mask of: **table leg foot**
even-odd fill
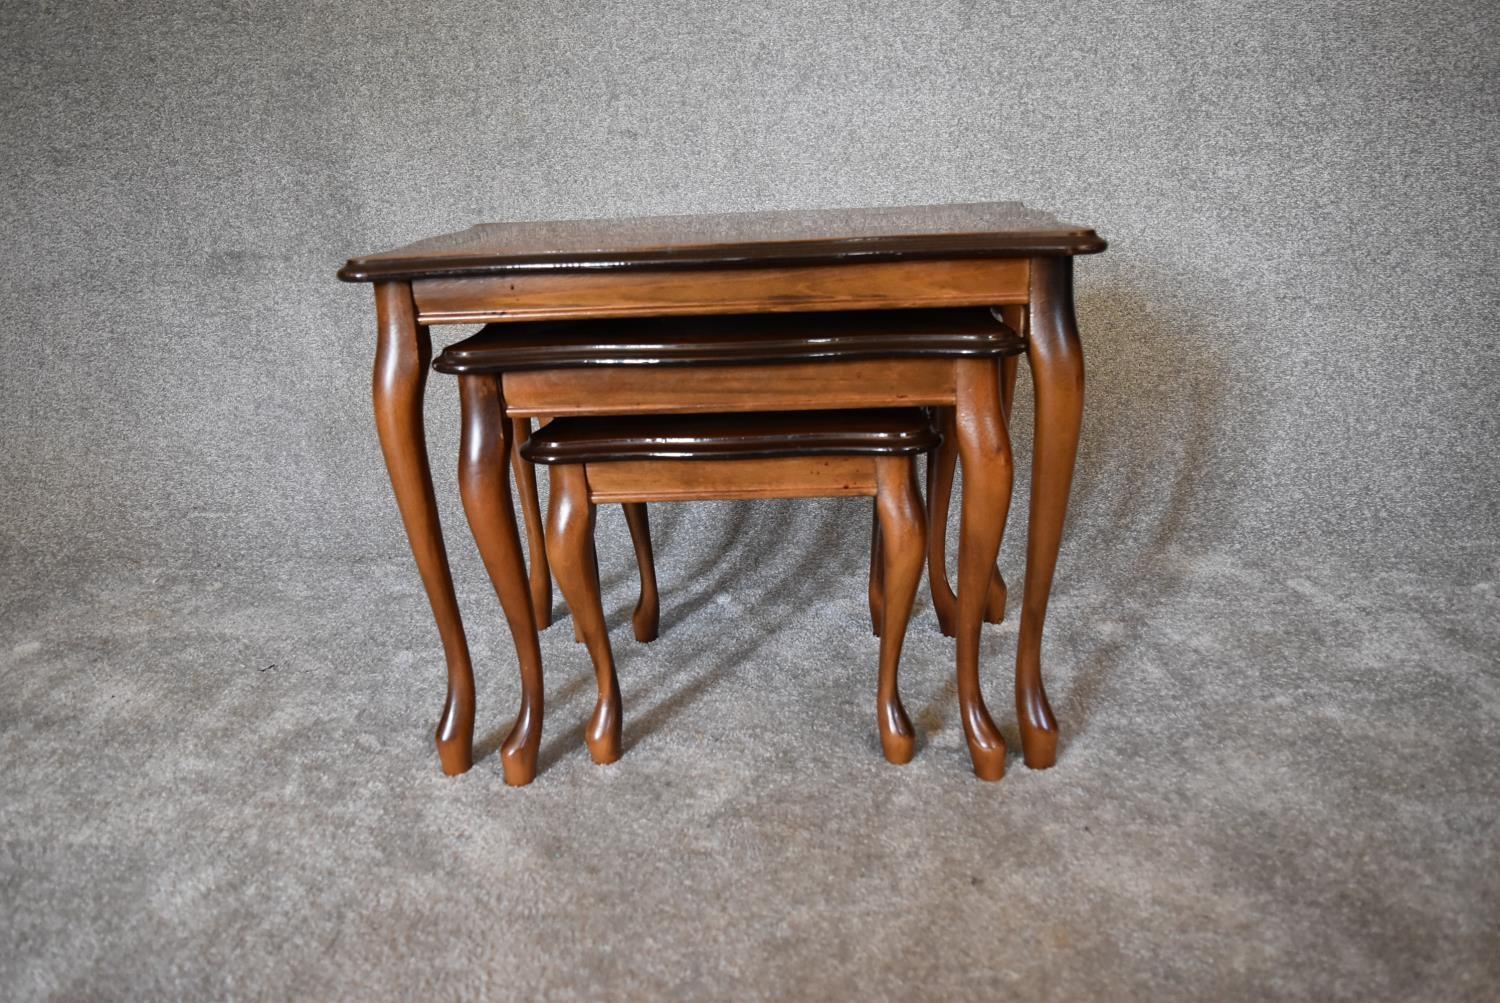
[[[440,718],[435,737],[442,772],[450,777],[466,773],[472,766],[473,733],[475,710],[473,692],[457,693],[450,689]]]
[[[984,615],[985,622],[993,624],[1003,623],[1008,596],[1006,584],[997,569],[989,584]]]
[[[535,780],[542,729],[543,708],[540,700],[524,702],[515,723],[502,744],[500,754],[504,782],[510,786],[524,786]]]

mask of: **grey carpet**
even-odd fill
[[[1474,0],[1177,5],[839,2],[185,3],[66,2],[6,6],[0,22],[0,833],[0,998],[788,998],[1493,999],[1500,995],[1497,807],[1500,317],[1500,7]],[[458,781],[439,777],[429,735],[441,697],[440,653],[386,485],[368,411],[370,292],[332,281],[342,259],[487,219],[913,203],[1017,198],[1101,231],[1112,248],[1077,267],[1090,396],[1046,659],[1065,740],[1057,768],[981,786],[967,774],[949,681],[951,649],[920,610],[906,663],[906,697],[926,744],[905,770],[880,762],[871,717],[874,653],[860,601],[867,512],[856,504],[704,506],[659,514],[666,631],[657,646],[628,639],[629,562],[618,512],[600,525],[628,713],[625,760],[597,770],[581,749],[589,677],[564,619],[545,639],[552,700],[541,777],[526,791],[504,789],[492,754],[515,706],[514,657],[463,528],[454,490],[455,392],[440,379],[427,402],[435,471],[481,678],[480,765]],[[1012,627],[985,631],[990,702],[1014,741],[1007,690]],[[1023,461],[1031,429],[1024,392],[1014,432]],[[1022,540],[1014,523],[1005,559],[1014,579]]]
[[[260,573],[131,566],[58,583],[47,599],[7,597],[0,718],[3,994],[13,998],[908,998],[1487,999],[1500,983],[1499,785],[1500,694],[1492,671],[1500,624],[1492,583],[1439,587],[1406,573],[1375,578],[1168,554],[1126,576],[1069,574],[1059,586],[1048,657],[1065,744],[1053,771],[1024,768],[1006,686],[1013,626],[985,628],[989,700],[1013,749],[1008,777],[990,786],[970,776],[951,680],[951,651],[924,601],[914,621],[903,669],[905,700],[923,740],[909,767],[884,764],[873,727],[875,640],[868,635],[858,557],[824,562],[829,552],[857,552],[867,522],[863,505],[835,504],[839,524],[784,502],[659,514],[664,636],[644,647],[629,636],[633,583],[622,518],[601,518],[606,601],[627,706],[626,756],[603,769],[589,762],[580,733],[593,704],[593,676],[565,618],[544,634],[550,698],[540,777],[523,791],[504,787],[494,752],[515,708],[514,657],[493,596],[477,574],[462,580],[481,686],[478,765],[461,779],[441,778],[429,737],[443,691],[432,631],[405,564],[278,566]]]

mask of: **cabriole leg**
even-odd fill
[[[956,628],[956,598],[949,584],[946,565],[946,529],[956,466],[959,454],[953,407],[935,408],[944,439],[940,446],[927,455],[927,524],[928,528],[927,557],[929,587],[941,632],[946,636],[954,636]],[[1006,598],[1006,587],[997,566],[987,596],[984,617],[987,622],[998,623],[1003,620]]]
[[[1031,263],[1031,291],[1028,321],[1028,355],[1034,386],[1035,410],[1035,438],[1023,601],[1016,662],[1016,698],[1025,762],[1032,768],[1047,768],[1055,763],[1058,737],[1057,725],[1043,688],[1041,652],[1043,628],[1062,535],[1081,422],[1084,386],[1082,350],[1074,316],[1071,257],[1033,259]]]
[[[405,529],[442,641],[447,667],[448,684],[444,707],[435,736],[443,773],[459,775],[471,767],[474,718],[474,681],[465,635],[451,577],[434,494],[426,448],[422,405],[431,350],[428,328],[418,325],[409,283],[389,282],[375,284],[378,336],[372,383],[375,421],[388,473]]]
[[[872,506],[872,528],[870,546],[870,563],[867,588],[869,609],[873,634],[878,637],[881,633],[884,613],[884,580],[881,531],[878,502]]]
[[[552,467],[550,511],[546,538],[552,567],[595,667],[599,696],[585,736],[593,761],[603,764],[615,762],[621,754],[622,701],[600,599],[596,559],[593,546],[594,507],[589,498],[585,467],[580,464],[562,464]]]
[[[999,365],[993,360],[967,360],[959,365],[956,415],[957,437],[965,478],[961,504],[957,641],[957,680],[960,712],[976,775],[985,780],[999,780],[1005,771],[1005,744],[985,706],[980,685],[978,659],[981,624],[1011,493],[1013,471],[1008,438],[1001,413],[998,386]]]
[[[899,661],[917,587],[920,582],[926,538],[922,500],[916,486],[913,457],[897,456],[877,458],[877,506],[883,554],[883,604],[876,717],[885,758],[895,764],[909,763],[914,751],[914,732],[900,699],[898,681]]]
[[[537,630],[545,630],[552,622],[552,589],[550,571],[546,554],[535,467],[521,455],[521,449],[530,438],[531,420],[525,417],[510,419],[512,432],[511,462],[514,473],[526,531],[530,565],[529,588]]]
[[[462,501],[475,542],[503,609],[517,652],[522,694],[519,714],[500,751],[504,779],[510,785],[525,785],[534,778],[544,714],[544,689],[539,644],[505,463],[510,444],[510,426],[504,417],[500,379],[495,375],[476,374],[459,376],[462,428],[458,474]]]
[[[659,601],[649,521],[646,503],[636,502],[622,504],[632,541],[640,576],[640,595],[632,616],[633,634],[639,642],[648,643],[655,640],[659,633]]]

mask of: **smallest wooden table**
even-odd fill
[[[450,687],[437,738],[444,771],[457,774],[471,766],[474,701],[472,670],[436,511],[422,423],[422,400],[431,352],[429,325],[538,319],[993,306],[1025,337],[1036,411],[1025,579],[1016,667],[1017,708],[1026,763],[1046,767],[1055,760],[1057,729],[1041,683],[1041,640],[1076,451],[1083,396],[1082,351],[1072,310],[1072,257],[1105,249],[1098,235],[1010,202],[962,205],[485,225],[346,263],[339,278],[375,283],[378,335],[374,380],[376,422],[397,502],[443,639]],[[957,656],[965,728],[979,774],[992,779],[1003,773],[1004,745],[978,694],[977,665],[980,626],[1000,533],[995,510],[1011,471],[994,438],[1003,423],[998,374],[961,390],[956,425],[964,471],[958,599]],[[515,566],[505,572],[515,599],[504,603],[524,673],[540,673],[540,656],[507,482],[500,530],[514,543]],[[816,407],[870,406],[831,395]],[[773,391],[761,409],[786,407]],[[884,402],[895,406],[930,403],[909,398]]]

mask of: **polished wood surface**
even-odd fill
[[[955,360],[939,353],[936,357],[715,366],[659,370],[621,365],[505,374],[511,414],[566,415],[668,414],[727,408],[744,412],[798,408],[880,407],[891,403],[937,405],[947,428],[943,443],[928,456],[929,583],[941,631],[951,637],[956,631],[956,599],[948,580],[944,545],[954,471],[959,456],[950,407],[956,400]],[[1003,356],[1008,340],[996,338],[981,354],[999,354],[1004,362],[1001,406],[1008,411],[1016,370],[1013,356]],[[1005,584],[996,568],[986,601],[985,620],[996,624],[1003,619],[1006,603]],[[878,567],[872,569],[872,627],[878,632],[879,589],[873,581]]]
[[[898,671],[900,655],[922,569],[926,527],[914,471],[915,457],[936,443],[938,434],[927,413],[917,410],[857,413],[820,412],[798,415],[637,416],[604,422],[586,418],[562,418],[548,425],[528,446],[528,456],[550,455],[554,475],[547,543],[552,563],[595,667],[598,698],[585,737],[594,761],[607,764],[619,758],[623,703],[600,600],[593,532],[600,482],[609,483],[609,499],[634,500],[658,497],[666,468],[686,469],[701,478],[702,491],[682,493],[680,501],[729,497],[753,484],[755,497],[785,497],[785,488],[799,493],[805,483],[796,464],[833,462],[859,468],[860,494],[874,494],[882,543],[880,651],[876,705],[877,728],[886,760],[900,765],[911,760],[916,738],[899,696]],[[851,441],[851,425],[867,438],[864,448],[833,456],[807,455],[808,440]],[[641,462],[632,443],[677,442],[672,458]],[[548,452],[551,443],[564,443],[576,449]],[[734,448],[741,442],[754,442],[754,450]],[[790,425],[792,417],[802,421],[801,429]]]
[[[553,471],[548,529],[546,539],[549,555],[565,599],[574,616],[595,669],[599,694],[585,733],[586,744],[595,763],[610,764],[620,758],[623,703],[601,603],[593,538],[595,511],[590,499],[583,465],[560,465]]]
[[[597,502],[663,502],[693,500],[751,500],[773,498],[844,497],[870,495],[874,486],[870,469],[863,459],[839,456],[777,458],[761,460],[699,460],[687,465],[676,460],[647,460],[598,465],[590,482],[592,495]],[[776,488],[766,488],[767,482],[775,482]]]
[[[695,415],[690,422],[673,415],[643,414],[630,417],[579,417],[554,420],[533,435],[521,453],[526,459],[541,464],[689,459],[697,461],[793,457],[864,455],[916,455],[937,446],[939,434],[921,409],[882,409],[781,412],[736,412]]]
[[[824,362],[672,369],[609,367],[571,370],[506,373],[504,379],[511,414],[537,416],[700,413],[722,411],[775,411],[814,407],[825,409],[952,404],[955,392],[953,360],[940,359],[885,359],[868,361]]]
[[[580,409],[609,417],[567,419],[609,437],[623,415],[692,409],[709,403],[743,412],[758,412],[768,399],[813,412],[847,396],[866,409],[910,395],[913,386],[926,389],[919,402],[934,405],[946,433],[941,449],[948,451],[928,496],[933,505],[928,542],[945,527],[954,461],[963,456],[968,520],[961,523],[960,596],[965,563],[987,549],[991,568],[981,592],[976,623],[1003,617],[1005,598],[995,561],[1010,501],[1012,473],[1005,413],[1004,357],[915,359],[670,369],[603,367],[563,371],[573,382],[554,383],[550,372],[505,373],[507,392],[515,385],[523,401],[512,409],[524,410],[533,402],[549,416],[585,399]],[[776,491],[767,491],[761,477],[730,461],[715,469],[706,461],[680,463],[666,459],[596,465],[589,482],[596,501],[654,501],[866,494],[872,488],[859,465],[836,457],[823,465],[783,458]],[[978,626],[967,626],[954,596],[946,632],[957,636],[960,709],[975,771],[982,779],[997,780],[1004,774],[1005,745],[983,702],[978,675]],[[883,574],[870,582],[872,627],[882,632],[886,584]],[[967,416],[972,448],[964,454],[960,414]],[[936,594],[947,578],[942,564],[929,576]],[[801,374],[809,369],[805,379],[778,381],[778,374]],[[984,518],[995,522],[981,533],[971,527]],[[663,446],[644,436],[660,452],[671,452],[670,438]],[[554,437],[574,426],[552,423]],[[838,374],[833,379],[815,380],[818,372]],[[871,546],[884,549],[877,532]],[[650,420],[670,424],[670,416]],[[971,462],[981,467],[970,475]]]
[[[945,636],[956,636],[957,599],[949,584],[946,559],[946,532],[953,481],[958,458],[957,438],[953,407],[934,409],[939,413],[943,437],[941,446],[928,455],[927,470],[928,493],[926,502],[929,531],[927,556],[929,587],[940,630]],[[1005,587],[998,566],[991,580],[985,611],[985,622],[998,623],[1003,620],[1005,605]]]
[[[511,425],[505,418],[499,378],[490,374],[463,377],[459,382],[462,428],[458,474],[460,494],[471,531],[504,611],[516,649],[521,678],[522,699],[518,716],[500,751],[504,779],[511,785],[524,785],[534,778],[544,710],[542,666],[537,631],[512,504],[506,460],[511,453]],[[470,734],[473,710],[469,701]]]
[[[1042,637],[1048,595],[1056,566],[1081,417],[1082,357],[1072,310],[1072,255],[1103,251],[1105,243],[1090,231],[1062,226],[977,226],[933,222],[974,215],[963,207],[938,207],[938,212],[891,210],[906,222],[875,227],[851,211],[845,231],[806,221],[765,222],[761,237],[732,236],[737,222],[662,220],[634,228],[640,240],[599,240],[600,229],[581,224],[526,229],[521,243],[505,224],[346,264],[342,279],[377,282],[376,420],[398,507],[444,643],[450,693],[439,729],[439,750],[446,771],[467,767],[463,705],[472,706],[471,672],[431,489],[420,405],[429,344],[425,324],[555,318],[978,306],[995,306],[1025,340],[1037,416],[1016,679],[1023,748],[1029,766],[1046,766],[1056,758],[1057,730],[1042,685]],[[992,566],[975,570],[969,528],[995,518],[996,482],[1009,483],[1009,465],[984,443],[983,428],[1005,427],[1000,400],[959,392],[952,374],[925,369],[901,396],[870,404],[858,383],[866,363],[838,362],[826,364],[787,364],[776,381],[792,388],[733,386],[734,375],[714,385],[740,403],[712,399],[706,387],[688,400],[674,399],[666,382],[647,388],[653,410],[713,412],[747,404],[750,409],[784,410],[830,386],[823,407],[955,404],[959,436],[980,441],[960,448],[966,484],[990,484],[962,498],[958,602],[959,664],[977,653],[979,624],[991,599]],[[979,740],[978,773],[994,775],[995,746],[968,700],[964,724]],[[532,374],[513,373],[503,379],[504,393],[532,391],[530,416],[544,417],[545,388],[525,383]],[[606,407],[629,413],[628,386],[606,382],[584,388],[611,397]],[[1001,362],[999,382],[1006,386],[1017,370]],[[572,414],[588,413],[586,399],[572,399]],[[971,591],[982,590],[985,598],[965,597],[965,563]],[[653,230],[680,234],[665,240],[643,235]],[[1006,208],[998,215],[1017,220],[1025,213]],[[728,367],[743,378],[757,366]],[[971,472],[969,456],[985,469]]]
[[[870,560],[867,578],[868,600],[873,634],[879,637],[884,617],[884,585],[883,574],[884,562],[882,547],[879,505],[872,507],[872,528],[870,544]]]
[[[875,461],[876,485],[876,508],[880,530],[881,575],[880,648],[876,709],[878,730],[885,759],[898,765],[911,761],[915,746],[914,731],[899,696],[898,675],[899,661],[922,568],[926,528],[922,503],[916,484],[914,455],[878,457]]]
[[[969,260],[853,263],[834,268],[822,265],[696,272],[646,271],[517,274],[498,277],[417,280],[413,285],[420,321],[428,324],[702,314],[706,315],[938,307],[978,307],[1025,301],[1029,272],[1026,259]]]
[[[531,420],[527,418],[510,418],[512,430],[512,465],[528,541],[530,594],[537,628],[543,630],[550,626],[552,619],[552,582],[544,542],[544,534],[535,468],[520,454],[531,434]]]
[[[518,448],[529,439],[529,419],[521,416],[540,400],[530,389],[551,401],[539,407],[549,414],[565,409],[569,400],[589,399],[588,410],[597,412],[599,396],[577,386],[561,404],[550,391],[574,383],[568,371],[576,368],[621,367],[617,386],[632,384],[642,367],[758,365],[881,359],[942,359],[1013,355],[1025,349],[1020,337],[990,308],[837,312],[811,314],[617,318],[582,321],[493,324],[442,351],[433,367],[447,373],[548,371],[545,376],[510,386],[509,398]],[[550,624],[550,587],[534,473],[517,455],[516,477],[531,550],[531,588],[539,626]],[[644,587],[637,624],[642,631],[650,621],[650,541],[635,534]],[[952,633],[952,609],[939,608],[945,632]],[[638,388],[627,389],[634,410]],[[826,380],[820,380],[820,398],[827,398]],[[953,597],[944,582],[949,607]],[[642,520],[631,520],[633,533]],[[674,383],[667,392],[682,393]],[[756,385],[782,382],[774,378]],[[957,455],[951,443],[945,452]]]
[[[648,643],[657,639],[659,632],[659,601],[647,505],[640,502],[627,502],[622,505],[636,556],[641,585],[640,594],[632,616],[633,634],[639,642]]]
[[[1050,214],[1014,201],[939,205],[773,211],[581,220],[483,223],[464,231],[422,240],[388,252],[351,259],[338,274],[344,281],[408,280],[435,277],[467,277],[545,271],[698,268],[721,270],[752,265],[845,264],[852,262],[1087,254],[1104,250],[1105,242],[1092,230],[1063,223]]]
[[[988,712],[981,691],[978,665],[980,629],[1011,494],[1013,472],[1008,434],[999,407],[999,367],[991,359],[960,362],[955,417],[956,435],[965,477],[961,509],[956,646],[957,684],[960,714],[975,774],[985,780],[998,780],[1005,772],[1005,743]]]
[[[605,367],[755,365],[892,358],[962,358],[1019,355],[1026,349],[1021,337],[988,308],[897,310],[772,315],[768,314],[676,317],[614,318],[567,322],[526,322],[486,325],[479,333],[447,347],[434,362],[434,368],[445,373],[488,372]]]
[[[423,398],[431,351],[428,329],[417,324],[409,287],[401,282],[376,284],[377,344],[372,383],[375,420],[384,458],[408,539],[436,621],[447,662],[448,689],[435,736],[442,769],[448,776],[463,773],[471,767],[475,703],[474,680],[467,643],[451,577],[430,474],[423,418]]]
[[[1017,647],[1016,676],[1016,703],[1026,765],[1043,769],[1055,763],[1058,736],[1057,725],[1044,690],[1041,663],[1042,633],[1061,539],[1077,448],[1083,405],[1084,381],[1082,351],[1074,313],[1071,259],[1051,259],[1039,262],[1033,271],[1028,353],[1034,381],[1035,437],[1033,452],[1029,527],[1023,603]]]
[[[946,556],[946,533],[953,482],[959,454],[956,429],[954,407],[937,408],[943,440],[939,448],[928,454],[927,469],[927,514],[929,529],[927,560],[929,588],[940,630],[946,637],[956,635],[957,599],[949,584]],[[991,580],[985,608],[985,622],[998,623],[1003,622],[1006,600],[1004,581],[997,566]]]

